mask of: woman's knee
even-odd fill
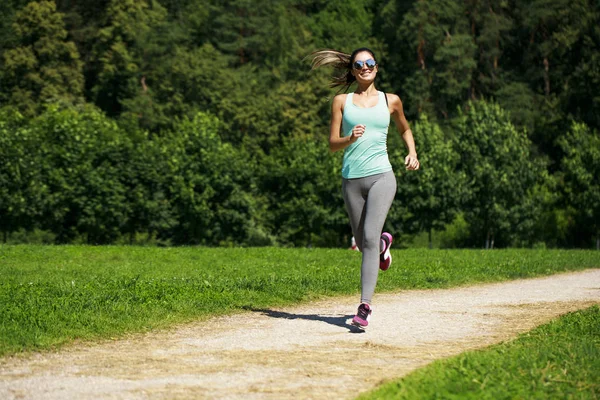
[[[370,234],[363,237],[361,250],[368,249],[379,249],[380,245],[380,235]]]

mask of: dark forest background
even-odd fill
[[[405,246],[418,234],[443,247],[600,247],[600,2],[596,0],[280,0],[69,0],[47,1],[3,0],[0,9],[0,231],[4,242],[81,243],[99,244],[349,246],[351,234],[341,195],[340,154],[330,154],[327,143],[330,102],[336,91],[328,88],[329,70],[311,71],[307,55],[318,49],[331,48],[347,52],[364,45],[373,49],[381,66],[377,88],[400,95],[415,137],[422,170],[406,173],[402,164],[406,151],[393,125],[387,147],[398,178],[398,193],[385,227]]]

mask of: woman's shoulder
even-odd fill
[[[338,107],[343,110],[348,94],[346,93],[342,93],[344,94],[339,94],[335,96],[334,97],[332,103],[332,104],[334,108],[338,108]]]
[[[387,97],[388,101],[401,101],[400,97],[394,93],[382,92],[386,97]]]
[[[399,96],[393,93],[389,93],[383,92],[387,99],[389,105],[393,105],[402,104],[402,102]]]
[[[345,102],[347,98],[348,94],[349,93],[341,93],[343,94],[339,94],[335,96],[334,95],[333,102]]]

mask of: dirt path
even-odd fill
[[[401,376],[436,359],[506,340],[564,313],[600,303],[600,269],[541,278],[444,290],[406,291],[395,294],[376,294],[373,316],[367,333],[355,333],[343,324],[356,307],[356,297],[334,299],[286,309],[259,310],[211,320],[207,323],[186,325],[169,332],[159,332],[92,346],[74,345],[57,353],[0,359],[0,399],[192,399],[204,398],[235,399],[279,399],[354,398],[359,391],[368,390],[387,380]]]

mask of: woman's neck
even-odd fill
[[[373,82],[370,83],[366,85],[357,84],[359,85],[355,91],[356,94],[361,95],[365,95],[369,96],[372,95],[377,92],[377,90]]]

